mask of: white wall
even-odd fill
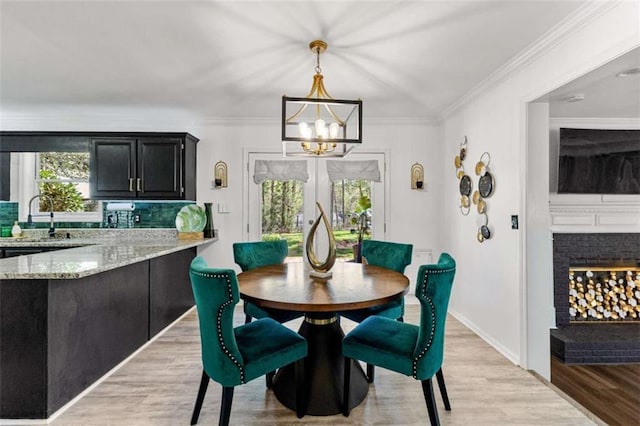
[[[527,221],[523,215],[526,208],[526,171],[531,163],[548,163],[548,145],[530,147],[529,151],[546,159],[527,159],[527,103],[581,75],[640,45],[638,18],[639,2],[621,2],[604,10],[585,25],[577,27],[562,40],[551,44],[547,49],[511,75],[449,114],[444,121],[444,171],[442,181],[444,193],[442,211],[443,247],[457,259],[458,267],[451,303],[452,312],[514,362],[535,370],[548,379],[548,365],[549,360],[547,323],[526,325],[527,292],[524,231]],[[484,151],[491,153],[491,169],[497,182],[495,194],[488,200],[489,223],[493,234],[492,239],[481,244],[476,241],[476,225],[474,217],[463,217],[458,210],[459,196],[453,163],[462,135],[468,136],[468,159],[465,163],[466,169],[473,174],[472,167]],[[529,292],[540,292],[538,300],[548,300],[549,283],[530,284]],[[513,213],[520,215],[520,231],[510,230],[510,217]],[[531,307],[548,312],[554,307],[545,305]],[[548,175],[548,170],[539,170],[540,174]]]
[[[378,151],[387,153],[387,174],[389,183],[387,189],[387,240],[410,243],[414,244],[414,262],[426,263],[422,251],[438,251],[441,188],[439,180],[442,173],[440,132],[437,126],[410,121],[382,123],[378,120],[367,120],[366,115],[363,121],[363,145],[355,150],[370,152]],[[259,147],[264,151],[281,152],[280,125],[278,121],[212,123],[193,129],[194,134],[200,138],[198,146],[198,202],[213,202],[225,204],[230,213],[224,214],[214,212],[214,226],[220,230],[220,240],[202,252],[209,262],[220,266],[238,268],[233,262],[232,242],[242,241],[245,237],[242,213],[244,199],[243,175],[246,171],[246,165],[242,164],[243,150]],[[213,166],[220,159],[228,164],[228,189],[212,189]],[[426,188],[422,191],[410,190],[410,168],[416,161],[424,164]],[[406,272],[414,281],[417,268],[413,264]]]

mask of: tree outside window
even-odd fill
[[[41,211],[48,211],[50,207],[47,197],[52,200],[54,212],[95,212],[98,208],[98,202],[89,199],[89,153],[61,152],[50,152],[48,153],[40,153],[37,157],[38,165],[37,169],[38,173],[37,183],[41,195],[39,209]]]

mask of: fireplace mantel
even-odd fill
[[[555,233],[611,233],[626,232],[635,233],[640,232],[640,195],[575,194],[563,194],[551,193],[549,206],[551,231]]]

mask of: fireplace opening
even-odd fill
[[[603,267],[599,266],[585,267],[569,266],[569,323],[596,322],[621,322],[640,321],[640,272],[640,268],[631,266],[625,267]]]

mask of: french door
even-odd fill
[[[269,214],[269,209],[263,209],[265,205],[269,205],[271,196],[264,196],[275,186],[273,182],[268,181],[258,184],[254,182],[256,160],[291,161],[305,161],[309,177],[306,182],[288,182],[286,190],[293,195],[290,200],[277,199],[286,205],[286,208],[298,210],[288,212],[289,224],[286,228],[294,228],[294,233],[285,232],[287,239],[295,234],[301,241],[290,244],[290,257],[306,256],[304,248],[310,228],[319,215],[316,202],[320,203],[325,213],[334,224],[345,223],[346,219],[342,217],[344,213],[344,203],[341,211],[336,210],[340,203],[335,202],[334,191],[338,190],[337,185],[344,185],[345,181],[331,182],[328,175],[325,158],[283,158],[281,153],[246,152],[245,156],[247,166],[245,180],[247,187],[244,208],[246,222],[245,241],[258,241],[279,236],[272,236],[271,220],[264,216]],[[376,160],[380,171],[381,181],[362,183],[370,189],[371,208],[370,233],[371,238],[384,239],[385,225],[385,153],[352,153],[345,159],[331,159],[339,161],[353,161]],[[316,251],[321,258],[327,249],[327,238],[321,225],[316,238]],[[292,250],[291,246],[301,248]],[[282,184],[278,190],[282,192]],[[263,192],[263,185],[267,186]],[[271,229],[266,231],[263,227]]]

